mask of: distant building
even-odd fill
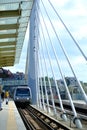
[[[1,68],[0,69],[0,84],[3,85],[3,89],[6,91],[7,89],[10,93],[11,97],[12,97],[15,87],[17,87],[19,85],[27,85],[27,81],[25,79],[25,74],[23,72],[19,72],[13,73],[9,70],[8,70]]]
[[[79,87],[78,83],[75,77],[65,77],[65,80],[70,93],[73,100],[78,100],[82,99],[82,97]],[[68,99],[68,97],[67,93],[64,83],[65,82],[61,79],[57,80],[56,80],[60,94],[61,98],[64,99]],[[53,78],[49,78],[50,82],[50,83],[55,100],[56,98],[57,100],[58,96],[56,88],[55,82]],[[45,84],[46,82],[46,86],[48,95],[52,94],[50,92],[49,82],[47,77],[45,77],[45,82],[44,84],[44,79],[42,76],[42,81],[43,91],[45,95]],[[40,82],[40,87],[41,85],[41,80]]]
[[[46,78],[45,77],[45,82],[44,84],[44,78],[42,78],[39,80],[40,82],[40,91],[41,89],[41,81],[40,80],[42,80],[43,91],[45,95],[45,84],[46,83],[47,92],[50,98],[51,94],[50,89],[50,86],[48,86],[51,85],[51,88],[53,93],[54,99],[58,99],[58,96],[56,88],[55,82],[53,78],[49,78],[50,79],[48,80],[48,78]],[[64,84],[61,84],[63,83],[61,79],[61,83],[60,80],[59,81],[59,82],[61,85],[58,84],[58,81],[56,81],[59,89],[60,93],[62,99],[66,99],[65,98],[66,93],[65,95],[65,89]],[[51,81],[50,82],[50,84],[49,84],[49,80]]]
[[[65,77],[66,83],[70,93],[73,100],[79,100],[83,98],[79,88],[79,85],[75,77]],[[58,86],[59,84],[60,91],[62,94],[62,91],[65,92],[65,98],[68,99],[68,96],[65,88],[64,81],[60,79],[61,80],[57,80]],[[63,94],[64,94],[64,93],[63,92]]]
[[[10,71],[2,68],[0,68],[0,78],[7,78],[11,76],[12,74]]]
[[[17,72],[13,74],[13,79],[18,80],[26,79],[25,78],[25,74],[21,72]]]
[[[67,85],[68,86],[72,86],[73,87],[77,86],[78,88],[78,83],[75,77],[65,77],[65,78]]]

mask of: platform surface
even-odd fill
[[[22,120],[15,105],[14,101],[10,100],[9,100],[8,104],[6,104],[6,100],[5,99],[3,103],[2,101],[2,110],[0,112],[0,130],[26,130],[26,129]]]

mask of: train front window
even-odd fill
[[[30,94],[29,89],[23,89],[25,88],[20,89],[18,88],[16,92],[16,96],[30,96]]]

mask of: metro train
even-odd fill
[[[14,94],[14,102],[17,103],[27,103],[31,104],[32,97],[31,90],[29,87],[23,86],[19,86],[15,89]]]

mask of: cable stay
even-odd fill
[[[78,48],[85,59],[87,62],[87,57],[82,50],[78,43],[73,36],[66,25],[65,24],[64,22],[54,7],[50,1],[51,0],[48,0],[51,6],[60,20],[63,25],[72,39]]]

